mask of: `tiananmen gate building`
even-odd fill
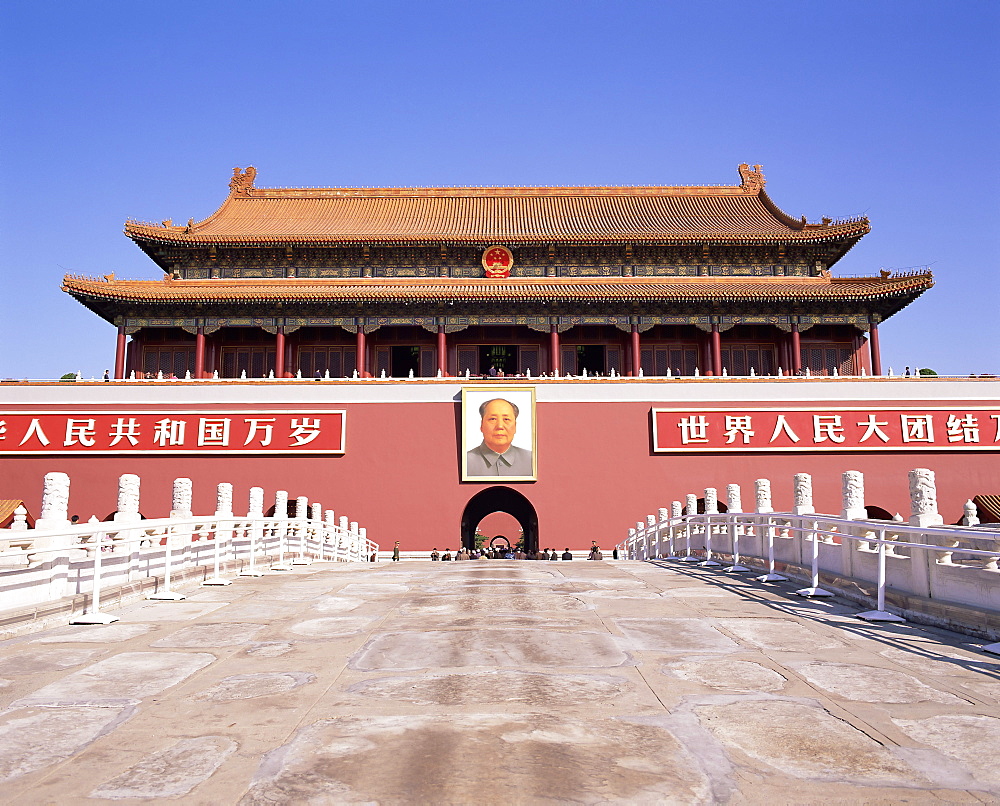
[[[542,187],[257,189],[255,168],[234,171],[229,196],[212,216],[183,225],[128,222],[124,231],[163,271],[162,282],[65,277],[65,290],[119,329],[116,378],[135,372],[181,376],[260,377],[383,375],[394,377],[502,373],[642,376],[800,373],[853,375],[880,374],[877,326],[932,285],[930,273],[834,278],[830,269],[869,229],[867,218],[811,223],[784,213],[771,201],[759,166],[740,165],[740,185],[684,187]]]
[[[936,470],[942,516],[954,524],[969,497],[1000,493],[1000,384],[995,380],[884,377],[879,355],[878,328],[934,284],[929,272],[834,276],[835,265],[870,230],[867,218],[811,221],[786,214],[769,198],[760,166],[740,165],[737,185],[671,187],[257,188],[255,169],[234,169],[229,193],[217,211],[200,222],[126,223],[125,232],[163,272],[155,281],[65,276],[63,289],[118,330],[114,382],[0,384],[0,498],[37,501],[45,472],[65,471],[72,480],[70,512],[104,519],[115,512],[115,478],[126,472],[142,477],[144,516],[166,515],[173,478],[191,478],[196,512],[213,512],[217,483],[233,482],[238,503],[253,485],[309,498],[367,525],[370,539],[411,552],[469,545],[478,526],[498,511],[516,518],[530,548],[608,546],[620,541],[638,511],[653,513],[688,494],[739,483],[749,503],[755,478],[771,478],[776,511],[791,507],[793,473],[812,473],[817,512],[837,512],[843,470],[862,470],[872,512],[907,513],[907,471],[920,466]]]

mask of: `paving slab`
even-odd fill
[[[712,569],[656,562],[515,562],[439,563],[408,561],[373,565],[318,563],[256,578],[238,578],[226,588],[188,588],[183,602],[137,602],[117,612],[122,620],[112,625],[62,627],[0,643],[0,803],[88,804],[134,802],[206,803],[553,804],[991,803],[1000,801],[996,748],[1000,746],[1000,662],[966,637],[926,626],[864,624],[849,601],[803,601],[793,585],[767,585]]]

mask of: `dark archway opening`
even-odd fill
[[[537,514],[532,504],[523,494],[509,487],[496,486],[482,490],[470,499],[463,512],[461,524],[462,546],[469,550],[473,549],[476,528],[487,515],[496,512],[506,512],[517,520],[523,532],[526,553],[533,554],[537,552],[539,543]]]

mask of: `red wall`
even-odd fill
[[[70,514],[102,519],[116,508],[116,478],[124,472],[141,475],[142,511],[147,517],[165,516],[170,508],[172,479],[183,475],[194,479],[194,512],[207,514],[215,510],[215,485],[222,481],[233,482],[235,511],[245,511],[249,486],[261,485],[270,504],[276,489],[286,489],[291,497],[304,495],[368,528],[368,536],[389,549],[398,538],[404,551],[459,545],[461,516],[468,500],[488,484],[459,482],[459,415],[457,403],[376,403],[330,404],[347,410],[347,452],[344,456],[136,457],[7,457],[0,460],[0,498],[24,498],[33,516],[38,514],[44,473],[61,470],[71,476]],[[539,402],[537,406],[538,482],[512,484],[530,500],[538,513],[540,545],[586,547],[595,539],[605,548],[622,539],[634,522],[690,492],[701,496],[705,487],[715,486],[724,501],[726,483],[741,484],[745,509],[753,507],[753,480],[761,476],[772,479],[775,510],[787,510],[792,505],[792,474],[812,473],[817,511],[839,514],[842,470],[859,470],[865,473],[867,502],[909,517],[907,470],[919,466],[936,471],[941,513],[947,523],[959,520],[964,502],[975,494],[1000,492],[1000,455],[983,451],[909,453],[695,455],[652,454],[649,409],[665,403]]]

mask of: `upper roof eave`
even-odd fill
[[[781,211],[766,193],[760,166],[740,165],[741,186],[637,186],[353,188],[255,188],[256,169],[234,170],[229,196],[210,217],[182,226],[128,220],[124,232],[146,250],[154,244],[197,248],[208,246],[328,246],[378,245],[393,246],[438,245],[483,247],[498,243],[513,246],[561,244],[655,244],[719,242],[741,244],[843,242],[847,248],[871,229],[865,217],[812,226]]]

